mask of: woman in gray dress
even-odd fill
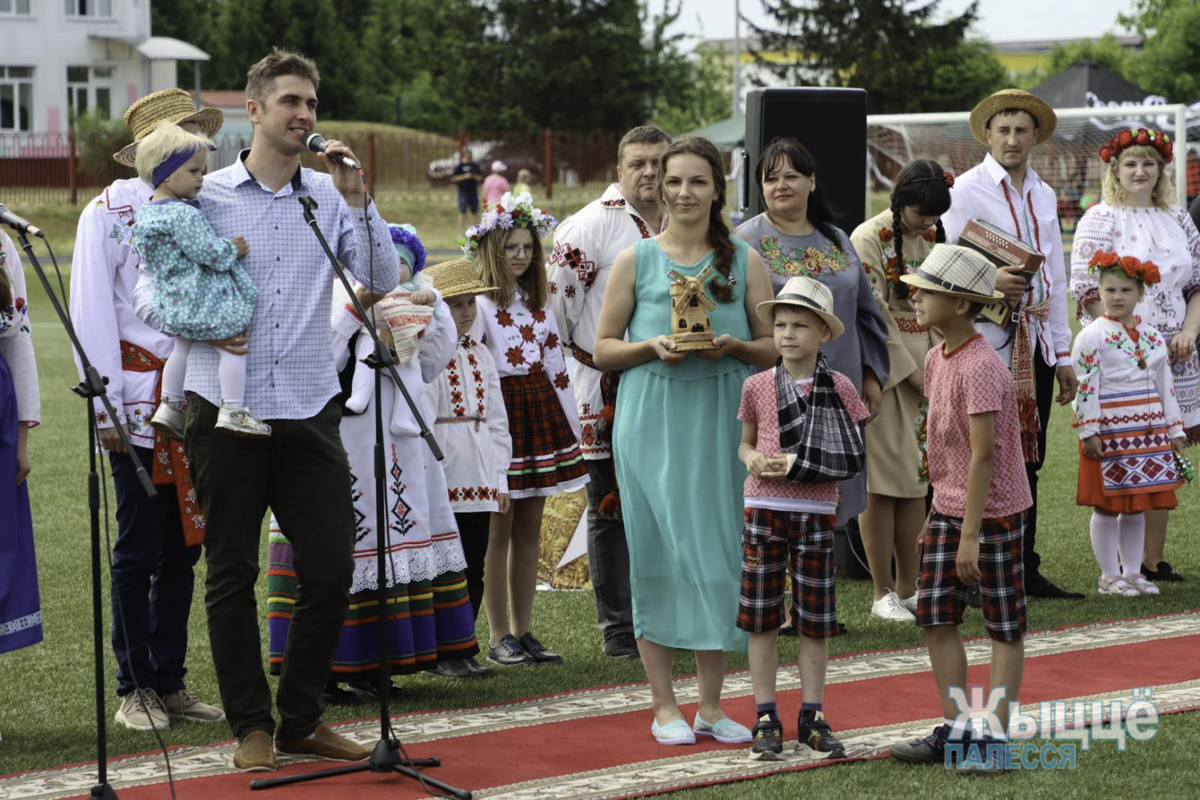
[[[845,324],[845,335],[821,347],[830,368],[848,376],[865,401],[873,419],[878,412],[889,369],[886,324],[871,289],[869,277],[847,235],[834,224],[834,217],[817,184],[816,164],[810,153],[793,138],[775,139],[763,152],[755,172],[768,211],[745,222],[733,232],[760,253],[767,267],[776,294],[791,276],[804,275],[827,285],[834,297],[834,314]],[[839,484],[842,496],[836,521],[841,526],[866,508],[866,472]]]

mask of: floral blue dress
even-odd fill
[[[237,258],[236,247],[231,240],[218,236],[193,201],[168,199],[146,202],[137,213],[132,242],[142,259],[142,266],[154,279],[153,310],[169,333],[188,339],[202,341],[221,339],[236,335],[249,326],[257,297],[257,289]]]

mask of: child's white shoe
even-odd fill
[[[914,614],[907,609],[894,591],[889,591],[884,597],[873,602],[871,612],[872,616],[889,621],[908,623],[912,623],[916,621]]]
[[[1158,587],[1139,572],[1131,576],[1127,575],[1126,580],[1139,594],[1146,595],[1159,595],[1160,591]]]
[[[1099,583],[1099,593],[1103,594],[1114,595],[1125,597],[1135,597],[1139,595],[1138,590],[1134,588],[1120,576],[1102,577]]]
[[[172,439],[183,440],[184,415],[181,409],[174,406],[167,400],[163,398],[150,421],[152,427]]]
[[[271,436],[271,427],[262,422],[252,415],[247,408],[233,408],[222,406],[219,411],[218,419],[215,428],[226,430],[236,435],[252,438],[266,438]]]

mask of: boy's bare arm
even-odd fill
[[[969,416],[969,436],[971,448],[971,460],[968,476],[966,501],[960,541],[956,561],[958,577],[965,583],[970,584],[978,582],[981,576],[979,565],[979,534],[994,472],[994,412],[988,412]]]

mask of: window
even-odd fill
[[[6,16],[10,15],[21,16],[27,16],[31,14],[31,0],[0,0],[0,16]]]
[[[111,0],[64,0],[67,17],[84,17],[111,18]]]
[[[67,66],[67,104],[71,114],[80,115],[94,111],[98,116],[107,119],[111,116],[111,80],[115,69],[111,67]]]
[[[8,67],[0,66],[0,131],[31,131],[33,111],[32,99],[33,81],[33,67]]]

